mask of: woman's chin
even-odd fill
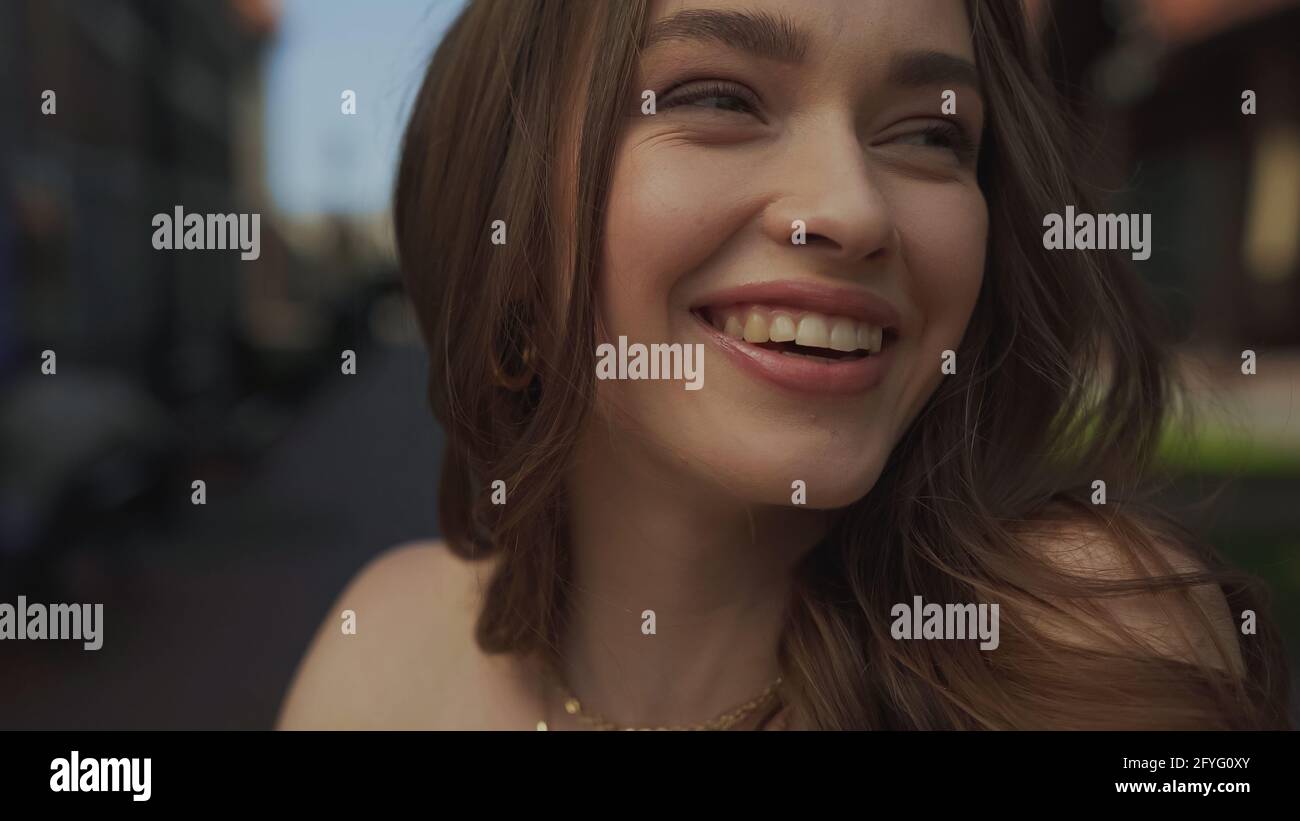
[[[877,482],[878,470],[864,475],[859,464],[853,472],[831,473],[824,466],[773,473],[770,468],[754,470],[743,474],[726,470],[716,471],[714,477],[732,476],[730,480],[723,480],[733,496],[741,499],[747,504],[813,510],[831,510],[843,508],[853,504],[867,495]]]

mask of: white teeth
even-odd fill
[[[723,330],[726,335],[734,339],[742,339],[744,335],[744,327],[739,317],[734,314],[726,316],[725,325]]]
[[[883,340],[883,328],[847,318],[782,307],[750,304],[708,309],[709,322],[728,337],[756,344],[793,342],[802,347],[827,349],[842,352],[859,350],[875,353],[881,352]],[[787,351],[792,355],[806,355]]]
[[[830,337],[830,347],[835,350],[843,352],[854,351],[857,347],[856,331],[854,324],[851,320],[836,320],[832,327]]]
[[[824,348],[829,347],[829,334],[826,320],[822,316],[810,314],[801,318],[798,327],[796,343],[802,346]]]
[[[744,341],[752,343],[761,343],[769,341],[769,331],[767,318],[758,310],[753,310],[749,314],[744,327]]]
[[[792,318],[783,314],[778,314],[772,318],[770,326],[770,341],[775,342],[783,342],[794,341],[797,335],[796,327]]]

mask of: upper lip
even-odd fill
[[[745,284],[709,294],[692,305],[692,310],[736,304],[760,304],[798,308],[834,316],[842,316],[880,327],[898,329],[902,319],[896,308],[886,300],[863,289],[805,281],[788,280]]]

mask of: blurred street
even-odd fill
[[[357,376],[336,375],[267,454],[256,478],[227,498],[222,483],[209,483],[207,506],[191,506],[171,524],[141,533],[108,556],[89,553],[68,557],[69,578],[61,579],[59,596],[67,600],[105,603],[104,647],[96,652],[83,651],[79,642],[5,641],[4,675],[0,677],[0,728],[263,729],[271,725],[293,670],[334,597],[368,558],[397,543],[437,535],[433,501],[441,446],[423,398],[424,354],[418,347],[376,347],[358,352]],[[24,589],[30,601],[40,600],[37,591]]]

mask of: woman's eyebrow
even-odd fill
[[[649,29],[642,48],[648,49],[667,41],[682,40],[709,41],[762,57],[785,63],[800,63],[807,52],[810,37],[789,18],[764,11],[750,11],[703,9],[686,9],[655,23]]]
[[[918,51],[899,54],[891,59],[887,75],[888,81],[896,85],[911,87],[918,87],[945,84],[967,86],[978,93],[981,89],[979,74],[975,64],[968,60],[949,53],[934,51]]]
[[[789,18],[763,11],[704,9],[687,9],[654,23],[648,32],[642,49],[648,49],[669,41],[699,41],[716,43],[765,58],[791,64],[802,62],[809,49],[810,35]],[[942,84],[963,85],[979,92],[981,88],[978,70],[971,61],[950,53],[931,50],[908,52],[894,56],[890,61],[887,79],[895,85],[918,87]]]

